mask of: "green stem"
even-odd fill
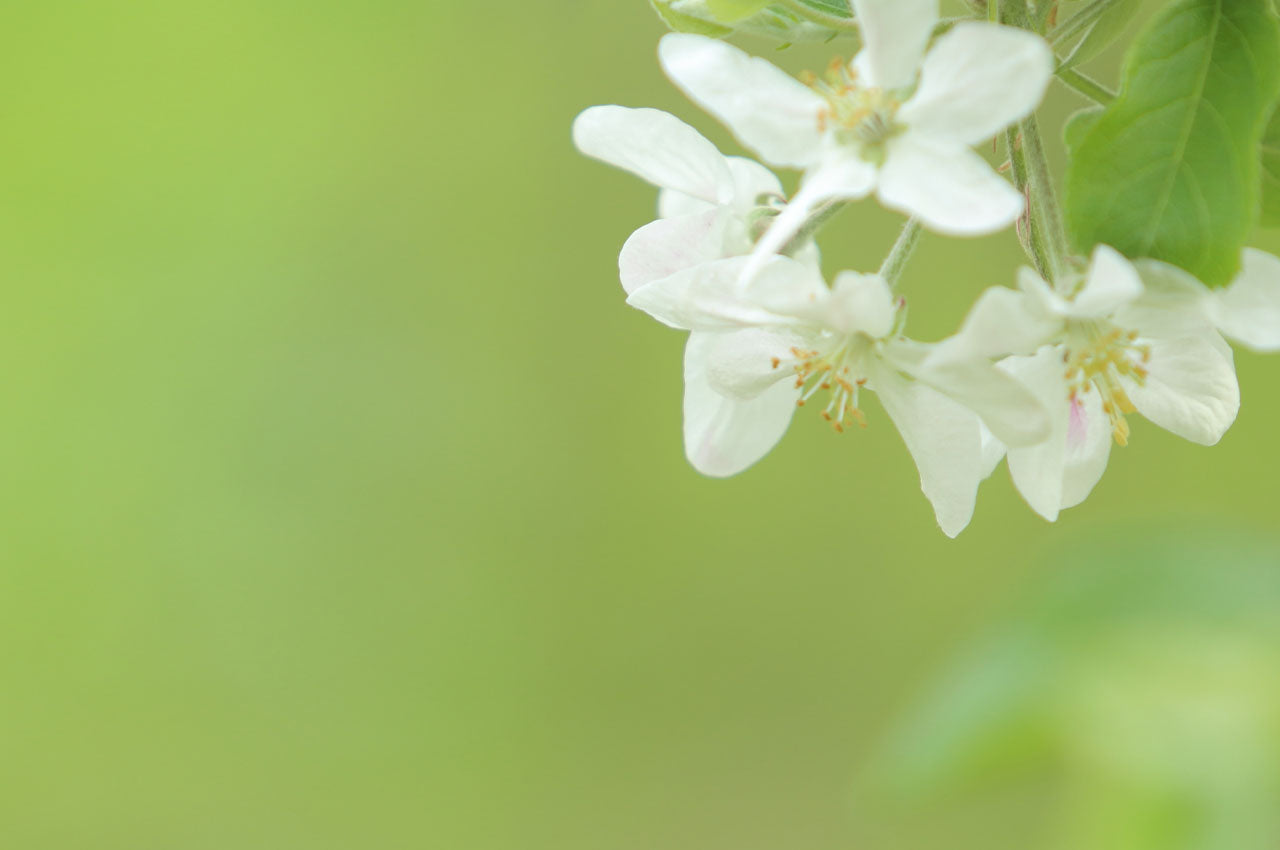
[[[1033,113],[1019,125],[1023,146],[1024,164],[1030,201],[1029,215],[1034,231],[1039,230],[1044,262],[1051,281],[1056,279],[1066,268],[1067,259],[1070,254],[1063,225],[1061,210],[1057,199],[1052,175],[1044,148],[1037,120]]]
[[[1000,21],[1000,0],[987,0],[987,17],[989,22],[996,23]]]
[[[1036,31],[1042,34],[1046,31],[1056,0],[1037,0],[1034,4],[1035,10],[1035,15],[1034,19],[1035,23]]]
[[[1114,4],[1117,0],[1095,0],[1053,31],[1049,37],[1050,42],[1055,45],[1070,41],[1082,35]]]
[[[1049,263],[1038,216],[1033,216],[1029,207],[1023,219],[1027,223],[1025,235],[1019,230],[1020,240],[1034,267],[1041,276],[1046,278],[1050,276]],[[1018,128],[1015,124],[1004,133],[1013,184],[1022,195],[1029,198],[1027,167]]]
[[[818,231],[847,206],[847,202],[841,201],[832,201],[821,207],[805,221],[803,225],[779,251],[780,254],[791,256],[796,251],[805,245]]]
[[[1071,68],[1062,67],[1056,71],[1057,76],[1060,81],[1081,95],[1103,106],[1109,105],[1117,98],[1117,94],[1091,78]]]
[[[780,5],[802,18],[809,21],[836,30],[858,33],[857,23],[853,17],[844,17],[823,12],[806,5],[798,0],[780,0]]]
[[[922,230],[921,225],[914,217],[907,221],[894,245],[879,271],[879,275],[892,287],[897,284],[918,243]]]
[[[1027,199],[1026,219],[1028,227],[1026,246],[1037,269],[1046,280],[1055,281],[1066,269],[1069,251],[1052,177],[1035,113],[1008,130],[1006,136],[1015,185]],[[1033,23],[1026,0],[1005,0],[1003,12],[1006,24],[1030,30]]]

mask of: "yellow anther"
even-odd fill
[[[865,428],[865,417],[858,407],[858,392],[867,379],[855,377],[854,371],[859,344],[853,337],[833,341],[832,348],[825,352],[794,347],[790,351],[796,359],[794,387],[801,392],[796,405],[803,408],[815,393],[822,391],[830,392],[830,400],[820,415],[839,433],[855,423]],[[781,359],[770,359],[776,369]]]
[[[1073,402],[1086,393],[1096,390],[1101,397],[1101,408],[1111,421],[1113,437],[1120,446],[1127,445],[1130,430],[1124,416],[1137,411],[1122,384],[1125,378],[1142,387],[1150,373],[1145,365],[1150,359],[1150,346],[1135,344],[1140,337],[1136,331],[1121,329],[1104,322],[1079,322],[1072,328],[1068,350],[1064,354],[1065,371],[1064,376]]]
[[[1113,422],[1113,437],[1116,443],[1122,447],[1127,446],[1128,441],[1130,434],[1130,429],[1125,419],[1122,417]]]

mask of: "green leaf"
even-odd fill
[[[1262,159],[1262,223],[1269,227],[1280,226],[1280,105],[1275,110],[1263,136],[1261,147]]]
[[[728,27],[722,26],[705,19],[674,10],[672,6],[672,0],[650,0],[650,4],[668,27],[675,31],[691,33],[719,38],[731,34],[733,30]]]
[[[755,35],[787,42],[828,40],[837,34],[850,34],[806,19],[790,9],[776,4],[775,0],[650,0],[651,5],[668,26],[674,30],[721,38],[735,33]],[[839,0],[800,0],[807,5],[828,14],[849,16],[848,7]]]
[[[802,4],[822,13],[848,18],[852,18],[853,16],[849,3],[845,0],[799,0]]]
[[[1100,16],[1098,20],[1090,27],[1071,53],[1062,63],[1063,67],[1069,68],[1093,58],[1122,34],[1132,21],[1142,6],[1143,0],[1116,0],[1116,3]]]
[[[1177,0],[1160,13],[1133,43],[1126,58],[1122,94],[1073,145],[1066,183],[1066,216],[1077,250],[1087,254],[1098,242],[1110,245],[1132,258],[1150,257],[1180,266],[1212,286],[1226,285],[1239,269],[1241,250],[1258,217],[1260,170],[1258,147],[1267,117],[1280,92],[1280,29],[1270,0]]]
[[[707,0],[707,7],[711,14],[719,21],[725,23],[732,23],[754,15],[766,6],[770,4],[771,0]]]
[[[1090,107],[1076,112],[1071,115],[1064,126],[1063,135],[1065,143],[1069,149],[1077,148],[1102,116],[1104,111],[1102,107]]]

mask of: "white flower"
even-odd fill
[[[1280,258],[1255,249],[1244,249],[1241,273],[1225,289],[1210,289],[1189,273],[1177,267],[1153,260],[1140,260],[1136,264],[1149,293],[1173,306],[1201,311],[1223,335],[1257,352],[1280,352]]]
[[[757,264],[787,242],[817,206],[836,199],[859,199],[874,192],[885,206],[908,213],[933,230],[956,236],[989,233],[1012,224],[1024,208],[1023,197],[970,148],[1034,111],[1052,77],[1053,53],[1040,36],[1014,28],[979,22],[958,23],[925,54],[925,48],[938,18],[937,0],[853,0],[866,47],[851,64],[835,64],[826,78],[803,84],[771,64],[717,40],[686,34],[667,34],[660,44],[660,60],[671,79],[771,165],[804,169],[803,187],[757,246]]]
[[[749,253],[756,238],[782,205],[785,196],[777,177],[759,163],[741,157],[726,157],[692,127],[663,111],[607,105],[588,108],[574,120],[573,140],[581,152],[632,173],[659,187],[659,219],[637,230],[625,244],[619,258],[620,281],[628,293],[645,284],[700,264]],[[817,263],[815,250],[810,242],[803,255],[807,261]]]
[[[1110,247],[1099,245],[1086,276],[1064,297],[1028,268],[1020,270],[1020,292],[999,287],[986,291],[974,307],[960,332],[930,356],[935,359],[999,355],[1000,351],[1027,354],[1006,359],[999,365],[1025,383],[1048,409],[1053,430],[1049,439],[1039,445],[1008,448],[1009,469],[1016,486],[1035,511],[1053,522],[1061,511],[1084,500],[1100,478],[1108,461],[1112,439],[1125,446],[1130,433],[1125,414],[1136,412],[1176,435],[1203,445],[1214,445],[1232,424],[1239,409],[1239,392],[1230,348],[1199,309],[1147,294],[1134,266]]]
[[[984,449],[982,421],[1004,442],[1021,445],[1037,442],[1049,433],[1045,412],[1025,389],[982,357],[954,357],[932,366],[925,363],[931,347],[901,337],[902,307],[881,277],[844,272],[829,289],[813,266],[775,255],[744,285],[741,271],[748,258],[723,260],[670,276],[635,290],[627,301],[673,327],[692,331],[685,353],[684,431],[687,457],[697,470],[712,476],[732,476],[759,460],[780,440],[798,406],[816,406],[837,431],[865,420],[859,404],[863,390],[874,390],[901,433],[919,469],[922,487],[944,532],[955,537],[971,519],[979,483],[994,467]]]

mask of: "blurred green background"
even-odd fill
[[[750,472],[726,482],[701,478],[686,465],[680,445],[681,337],[625,306],[616,278],[616,250],[653,213],[653,189],[573,152],[568,127],[581,108],[607,102],[668,108],[735,153],[728,137],[665,82],[654,58],[661,25],[641,0],[558,4],[311,0],[50,0],[6,8],[0,35],[0,266],[3,270],[0,559],[0,845],[14,848],[592,850],[1050,846],[1055,793],[1028,785],[867,838],[869,811],[853,802],[860,775],[959,644],[1006,615],[1075,540],[1152,534],[1150,525],[1270,533],[1276,526],[1280,360],[1239,354],[1243,412],[1219,448],[1199,449],[1141,422],[1090,501],[1049,527],[1021,503],[1002,468],[984,488],[972,527],[956,542],[937,531],[902,442],[875,406],[866,432],[836,436],[815,417],[799,416],[781,446]],[[1010,233],[973,242],[927,237],[905,280],[914,332],[927,340],[949,333],[982,287],[1011,283],[1021,254]],[[823,240],[829,270],[878,263],[901,221],[867,203],[843,215]],[[835,45],[779,54],[789,68],[822,67]],[[1058,119],[1080,104],[1058,89],[1048,107]],[[1278,252],[1280,232],[1256,240]]]

